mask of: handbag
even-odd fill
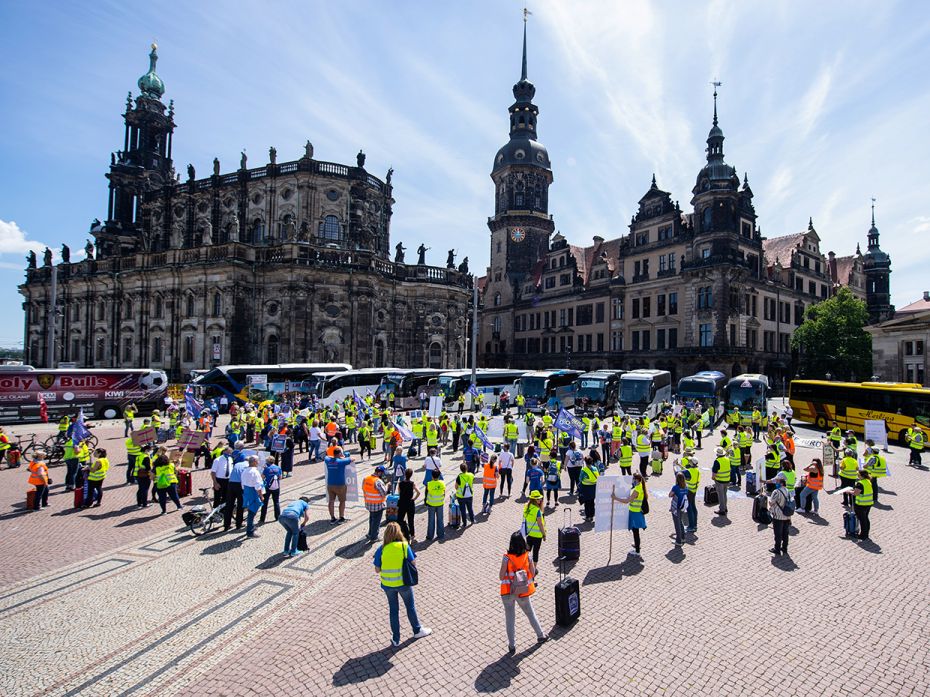
[[[641,510],[644,515],[649,513],[649,502],[648,498],[647,498],[643,501]]]
[[[404,548],[404,558],[402,564],[402,581],[404,586],[416,586],[418,583],[419,575],[416,567],[406,554],[409,548],[405,543]]]

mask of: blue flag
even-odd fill
[[[82,441],[90,437],[91,433],[86,427],[84,421],[83,409],[81,409],[77,418],[72,428],[72,441],[74,446],[78,446]]]
[[[469,433],[474,434],[482,443],[486,448],[493,450],[493,445],[488,439],[484,432],[476,424],[470,429]]]
[[[475,384],[476,383],[471,383],[468,388],[467,392],[474,397],[478,397],[479,393]]]
[[[568,433],[575,438],[580,439],[585,426],[582,421],[568,412],[562,407],[560,410],[554,423],[554,427],[559,430]]]
[[[194,398],[193,388],[189,385],[185,388],[185,404],[186,410],[194,420],[199,419],[203,408],[203,404]]]
[[[355,389],[353,389],[353,398],[355,402],[360,414],[367,414],[371,412],[367,405],[360,397]]]

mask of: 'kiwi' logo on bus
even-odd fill
[[[39,385],[44,389],[48,390],[53,385],[55,380],[55,376],[51,374],[40,374],[37,378]]]

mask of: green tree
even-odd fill
[[[800,354],[805,377],[813,379],[825,378],[828,373],[834,378],[845,380],[868,380],[872,373],[872,355],[871,336],[863,328],[868,322],[868,313],[865,302],[855,297],[847,288],[843,287],[832,297],[807,308],[804,321],[793,334],[792,345]]]

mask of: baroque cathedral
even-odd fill
[[[574,245],[555,229],[547,194],[554,177],[548,152],[538,139],[534,85],[527,78],[526,29],[524,24],[522,74],[513,88],[514,102],[510,107],[510,139],[496,154],[491,174],[495,189],[494,215],[489,218],[490,260],[486,275],[478,280],[483,305],[478,346],[481,366],[539,369],[656,368],[670,371],[674,381],[701,370],[718,370],[729,376],[751,371],[766,374],[779,386],[796,375],[800,358],[790,345],[793,332],[801,324],[807,307],[833,295],[843,285],[866,302],[872,323],[893,315],[889,289],[890,257],[881,250],[873,213],[867,251],[845,256],[821,252],[821,239],[811,219],[801,232],[766,239],[759,227],[749,180],[724,160],[724,134],[718,119],[716,83],[712,124],[706,143],[706,163],[696,176],[689,207],[683,209],[670,193],[661,189],[654,175],[636,208],[627,232],[609,239],[596,234],[590,244]]]
[[[25,363],[53,367],[63,361],[82,367],[148,367],[165,369],[174,380],[185,380],[190,371],[222,364],[270,364],[290,362],[347,362],[356,366],[457,367],[464,365],[472,280],[466,262],[455,268],[451,251],[445,267],[427,266],[423,245],[416,263],[409,263],[399,242],[391,259],[392,170],[382,180],[365,170],[365,155],[360,151],[353,166],[318,160],[308,140],[299,159],[280,163],[273,147],[266,162],[250,166],[244,152],[237,170],[224,174],[216,158],[209,176],[197,178],[194,166],[188,164],[186,181],[175,172],[172,157],[175,116],[173,100],[164,105],[165,85],[156,72],[157,48],[153,43],[148,71],[138,80],[139,96],[127,96],[123,148],[110,157],[107,220],[93,221],[83,259],[73,261],[66,245],[57,264],[47,249],[41,264],[32,253],[20,291],[25,299]]]

